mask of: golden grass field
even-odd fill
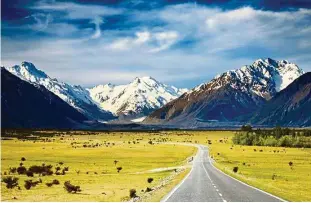
[[[140,201],[159,201],[176,185],[180,182],[190,169],[183,170],[180,174],[172,170],[165,170],[157,172],[149,172],[153,169],[186,165],[188,157],[193,156],[196,152],[196,148],[188,146],[162,144],[167,142],[196,143],[208,145],[212,155],[216,162],[216,166],[225,172],[245,182],[276,195],[288,201],[311,201],[311,149],[264,147],[253,147],[232,145],[231,140],[234,132],[224,131],[169,131],[151,133],[143,132],[128,132],[98,133],[94,135],[85,135],[81,132],[72,132],[71,136],[67,135],[50,138],[55,139],[53,142],[9,140],[1,140],[1,172],[2,176],[11,167],[18,167],[21,157],[27,158],[23,165],[27,167],[36,164],[51,164],[56,167],[58,162],[63,161],[65,166],[69,166],[69,172],[65,175],[40,177],[44,182],[27,191],[23,186],[25,179],[39,179],[38,174],[33,178],[14,174],[13,176],[18,177],[21,190],[16,189],[7,189],[4,183],[1,184],[1,197],[3,201],[129,201],[129,190],[133,188],[137,190],[137,195],[141,197]],[[73,184],[81,186],[82,192],[75,194],[69,194],[63,188],[63,183],[68,180]],[[45,183],[57,178],[62,184],[54,185],[49,188]],[[83,144],[90,145],[103,144],[97,147],[84,148]],[[141,192],[148,187],[157,189],[151,192]],[[231,171],[234,166],[239,166],[237,174]],[[146,182],[149,177],[155,178],[151,184]],[[123,167],[119,174],[115,168],[119,166]],[[293,168],[288,165],[289,161],[293,161]],[[148,144],[151,139],[155,145]],[[116,166],[113,160],[118,160]],[[210,139],[212,144],[207,144]],[[81,171],[78,175],[76,171]],[[164,187],[159,187],[164,183]]]

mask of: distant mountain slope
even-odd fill
[[[20,79],[9,72],[5,69],[1,67],[1,124],[2,128],[10,128],[14,127],[27,128],[70,128],[87,119],[86,117],[61,99],[49,91],[45,87],[38,85],[34,85]]]
[[[135,117],[139,117],[147,115],[156,109],[161,107],[170,101],[177,98],[182,94],[188,90],[184,89],[178,89],[175,87],[166,85],[157,81],[150,77],[142,77],[140,78],[135,78],[135,80],[130,83],[126,85],[120,85],[118,86],[109,84],[96,86],[93,88],[89,89],[90,94],[93,100],[97,102],[104,110],[108,110],[112,112],[117,115]]]
[[[262,124],[266,125],[295,126],[303,126],[301,127],[311,126],[311,71],[301,76],[288,86],[284,89],[278,93],[261,108],[255,115],[251,120],[251,123]]]
[[[95,104],[90,96],[88,91],[82,87],[78,85],[71,85],[66,83],[60,82],[56,79],[51,78],[42,71],[37,69],[32,63],[28,62],[24,62],[20,65],[16,65],[12,67],[6,67],[7,70],[13,74],[26,81],[36,84],[43,85],[44,87],[58,96],[70,105],[75,108],[80,112],[87,116],[89,119],[93,119],[108,120],[114,118],[110,112],[105,111],[101,109]]]
[[[294,64],[284,60],[278,61],[269,58],[264,60],[262,59],[257,60],[251,65],[244,66],[239,69],[226,72],[217,76],[208,83],[202,84],[182,95],[182,96],[150,114],[145,120],[145,122],[163,122],[175,124],[185,124],[200,121],[204,122],[213,121],[232,121],[237,120],[242,116],[252,113],[264,104],[268,100],[298,77],[304,72]]]

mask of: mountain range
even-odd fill
[[[87,119],[86,117],[54,94],[41,85],[34,85],[20,79],[9,72],[5,69],[1,67],[1,102],[2,118],[1,123],[2,127],[13,128],[68,128],[77,126]]]
[[[175,125],[181,125],[188,126],[197,123],[197,125],[205,124],[211,122],[221,122],[244,121],[260,108],[279,91],[285,88],[294,80],[304,73],[297,65],[284,60],[278,61],[269,58],[256,60],[252,65],[247,65],[235,70],[228,71],[217,76],[209,82],[200,85],[187,92],[177,99],[156,110],[145,119],[144,123],[165,123]]]
[[[141,117],[145,116],[149,114],[156,109],[161,107],[167,103],[177,98],[181,95],[187,91],[187,89],[179,89],[173,86],[169,86],[159,82],[151,77],[142,77],[140,78],[136,78],[130,83],[126,85],[115,85],[109,84],[96,86],[88,90],[92,99],[98,103],[102,109],[109,111],[118,116],[133,117]]]
[[[78,85],[72,85],[50,78],[46,73],[36,68],[31,62],[24,62],[20,65],[5,68],[11,73],[36,88],[40,86],[67,103],[76,111],[80,113],[89,120],[104,122],[135,121],[141,121],[146,117],[142,124],[159,125],[181,127],[203,127],[227,124],[232,125],[244,123],[249,123],[257,125],[309,126],[311,110],[307,107],[310,103],[310,78],[297,65],[284,60],[279,61],[268,58],[255,60],[251,65],[245,65],[238,69],[225,72],[217,76],[210,81],[197,86],[190,90],[178,88],[164,84],[149,76],[136,78],[128,84],[124,85],[103,84],[90,88],[84,88]],[[306,109],[305,113],[301,109]]]

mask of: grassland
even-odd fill
[[[167,170],[155,173],[149,173],[151,169],[185,165],[187,157],[192,156],[197,149],[188,146],[174,145],[165,145],[166,142],[197,143],[209,146],[210,152],[214,159],[216,167],[237,178],[252,185],[269,192],[289,201],[311,201],[311,149],[296,148],[245,146],[233,145],[231,139],[235,132],[223,131],[171,131],[154,133],[140,132],[129,132],[99,133],[95,135],[82,135],[78,132],[73,132],[70,136],[50,138],[55,142],[41,142],[9,140],[2,141],[2,172],[7,171],[9,167],[17,166],[21,157],[26,157],[25,165],[29,166],[34,164],[49,163],[56,166],[58,162],[63,161],[65,166],[69,166],[70,170],[65,176],[41,177],[44,182],[57,178],[61,183],[70,179],[72,183],[81,186],[82,192],[78,194],[67,194],[61,185],[49,188],[42,184],[28,191],[22,188],[21,192],[17,189],[7,190],[2,182],[2,199],[11,201],[14,196],[19,201],[128,201],[129,189],[135,188],[144,201],[158,201],[166,194],[186,175],[189,170],[184,171],[174,176],[175,171]],[[149,193],[140,192],[147,187],[159,188]],[[121,166],[122,170],[118,174],[113,160],[118,160],[117,166]],[[92,148],[82,146],[84,145],[94,145],[101,142],[102,146]],[[20,183],[29,178],[17,175]],[[149,176],[155,180],[150,184],[146,181]],[[233,166],[239,168],[237,173],[232,172]],[[163,187],[158,187],[164,182],[168,183]],[[152,145],[148,143],[151,139],[152,143],[160,143]],[[289,167],[289,162],[293,162],[293,166]],[[78,176],[75,170],[81,170]]]
[[[123,136],[119,133],[110,133],[109,135],[105,134],[87,136],[83,135],[78,135],[49,138],[54,142],[9,140],[2,140],[1,157],[2,174],[7,173],[10,167],[17,167],[21,161],[21,157],[25,157],[24,166],[27,168],[33,165],[49,164],[62,167],[65,166],[70,168],[66,175],[58,175],[39,177],[36,174],[33,179],[24,175],[13,175],[19,178],[19,183],[21,190],[15,189],[7,189],[4,183],[1,184],[2,194],[2,201],[113,201],[129,201],[129,189],[137,189],[137,196],[144,196],[145,192],[140,191],[149,187],[151,188],[163,183],[167,177],[174,175],[175,170],[165,170],[153,173],[147,171],[154,169],[184,165],[188,156],[192,156],[196,152],[196,148],[184,146],[173,146],[162,144],[148,144],[149,138],[144,134],[135,135],[129,134]],[[63,188],[63,183],[69,180],[72,184],[81,186],[82,192],[75,194],[69,194]],[[37,180],[41,178],[43,182],[35,187],[27,190],[23,187],[24,181],[30,179]],[[175,185],[167,184],[166,186],[152,193],[157,199],[153,199],[158,201],[164,196],[163,192],[171,189]],[[61,184],[48,187],[44,183],[50,182],[54,179],[59,180]],[[174,182],[183,178],[184,172],[173,178]],[[150,177],[155,180],[150,184],[146,181]],[[123,169],[118,173],[115,168],[120,166]],[[88,147],[98,143],[102,146],[94,147]],[[64,162],[62,166],[57,163]],[[115,165],[114,160],[118,161]]]

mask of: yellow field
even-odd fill
[[[191,156],[196,153],[196,148],[185,146],[174,146],[162,144],[156,144],[152,145],[148,144],[148,138],[140,135],[135,137],[130,134],[123,137],[118,133],[110,135],[105,134],[98,136],[65,136],[64,138],[56,137],[54,142],[42,142],[7,140],[2,141],[2,164],[2,173],[7,172],[10,167],[18,167],[20,162],[21,157],[25,157],[24,167],[28,168],[32,165],[51,164],[56,167],[58,162],[64,162],[63,166],[69,166],[69,172],[65,175],[58,175],[38,177],[30,178],[24,175],[13,175],[19,178],[19,184],[22,190],[14,189],[7,189],[4,183],[1,184],[2,194],[2,201],[13,201],[14,196],[17,201],[129,201],[129,189],[137,189],[137,196],[144,196],[145,192],[140,191],[148,187],[152,188],[162,183],[165,178],[177,172],[170,170],[165,170],[161,172],[152,173],[147,171],[153,169],[167,167],[184,165],[187,157]],[[63,183],[69,180],[72,184],[81,186],[82,192],[78,194],[69,194],[63,188]],[[30,179],[37,180],[40,178],[44,182],[29,190],[24,189],[24,180]],[[156,197],[158,202],[164,195],[162,190],[170,190],[174,185],[170,184],[164,188],[152,193]],[[99,143],[104,145],[95,148],[83,147],[86,142],[95,144]],[[48,187],[44,183],[50,182],[54,179],[59,180],[61,184]],[[146,182],[149,177],[154,178],[154,181],[150,184]],[[181,180],[186,173],[183,173],[176,178]],[[122,170],[118,174],[116,167],[121,166]],[[115,166],[114,160],[119,161]],[[140,139],[138,145],[136,139]],[[75,142],[79,144],[71,145]],[[132,144],[135,139],[136,143]],[[127,143],[131,140],[131,144]]]
[[[18,167],[21,157],[26,157],[25,166],[46,163],[55,166],[60,161],[64,162],[64,166],[69,166],[69,173],[63,176],[41,177],[44,183],[33,188],[29,190],[6,189],[2,182],[2,200],[12,201],[13,196],[19,201],[129,201],[129,189],[135,188],[143,201],[158,201],[174,187],[187,173],[189,169],[183,171],[176,176],[174,171],[166,170],[151,173],[149,170],[168,167],[185,165],[187,157],[193,156],[197,150],[193,147],[178,145],[167,145],[162,143],[173,142],[199,143],[209,146],[211,154],[216,161],[216,167],[231,175],[252,185],[290,201],[311,201],[311,149],[307,149],[242,146],[232,145],[231,138],[234,133],[226,131],[178,131],[156,133],[130,132],[100,133],[96,135],[80,135],[77,131],[73,136],[55,137],[55,142],[12,141],[2,141],[2,173],[12,166]],[[68,194],[63,188],[62,183],[70,179],[72,184],[81,186],[82,192],[78,194]],[[45,183],[57,178],[62,184],[48,188]],[[19,182],[22,187],[25,180],[30,178],[23,175],[13,175],[20,178]],[[91,148],[84,148],[82,144],[91,145],[102,144],[102,146]],[[151,192],[141,192],[148,187],[157,189]],[[151,184],[147,183],[147,177],[155,178]],[[232,170],[235,166],[239,167],[238,172],[233,174]],[[115,168],[119,166],[123,167],[119,174]],[[288,166],[289,161],[293,162],[293,167]],[[164,182],[166,183],[164,187],[158,187]],[[154,145],[147,144],[151,139]],[[119,160],[115,167],[114,160]],[[208,145],[208,139],[212,143]],[[79,170],[80,174],[75,173]],[[35,176],[34,180],[39,178]]]

